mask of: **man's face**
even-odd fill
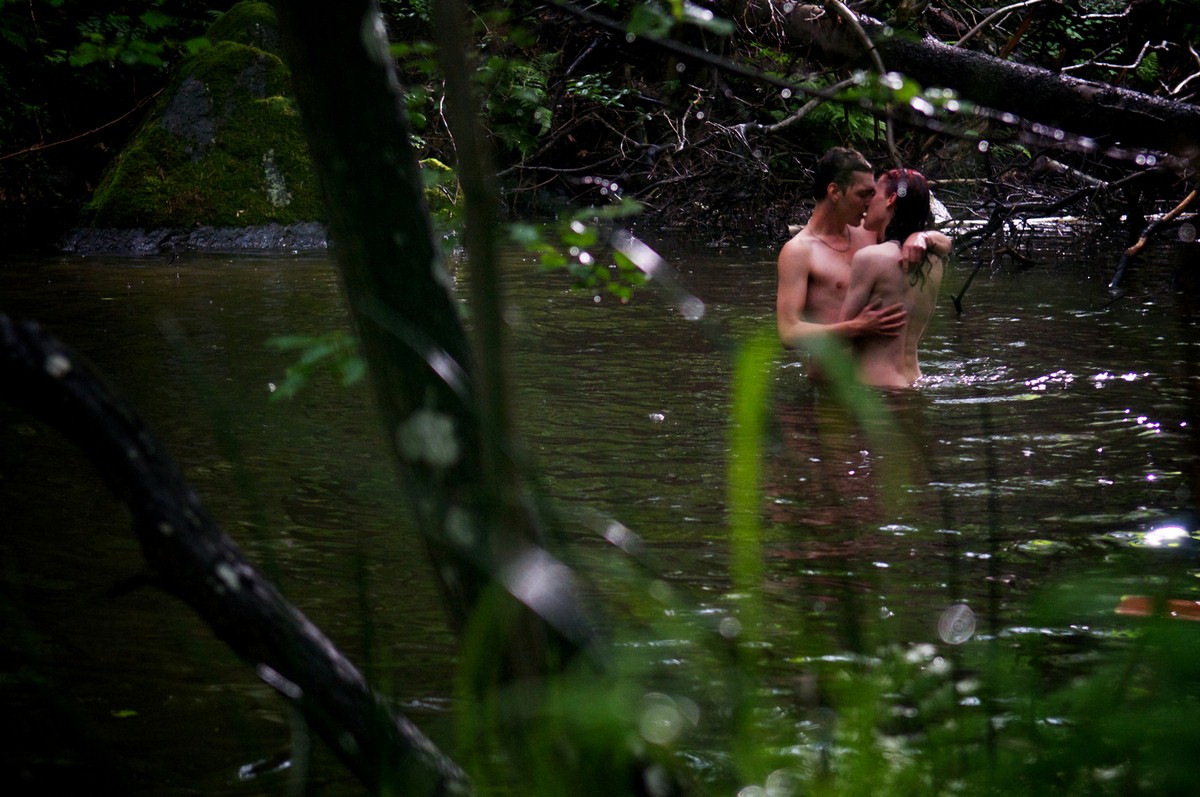
[[[876,187],[870,173],[859,171],[854,173],[850,184],[842,194],[838,207],[840,214],[846,223],[851,226],[858,226],[862,221],[876,193]]]
[[[892,197],[888,195],[886,183],[882,175],[874,185],[874,192],[867,207],[863,223],[864,227],[869,230],[880,232],[886,228],[891,219],[892,213],[892,208],[889,201]]]

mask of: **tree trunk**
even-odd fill
[[[524,782],[558,776],[577,794],[679,793],[675,777],[625,741],[585,735],[541,738],[554,709],[542,710],[555,692],[548,677],[571,670],[585,677],[599,677],[595,632],[583,609],[572,572],[543,549],[540,521],[527,498],[508,430],[498,275],[494,257],[497,223],[489,161],[477,126],[463,50],[469,45],[445,29],[438,33],[438,46],[459,51],[440,54],[447,76],[448,110],[457,149],[459,175],[466,197],[473,308],[487,367],[476,368],[441,268],[421,193],[418,170],[376,3],[372,0],[277,0],[276,5],[302,118],[327,203],[332,242],[389,435],[457,623],[467,638],[461,665],[478,701],[465,706],[461,733],[497,737],[471,740],[488,756],[495,741],[509,754],[515,776]],[[405,442],[417,418],[444,430],[438,449]],[[434,1],[435,24],[466,30],[466,13],[459,5]]]
[[[480,405],[477,371],[426,209],[419,170],[377,6],[372,0],[280,0],[276,6],[302,119],[325,197],[332,244],[356,329],[362,343],[385,428],[455,627],[461,632],[486,595],[494,599],[506,592],[534,612],[503,612],[514,624],[492,630],[509,675],[545,672],[548,645],[575,651],[589,644],[591,632],[566,571],[540,548],[541,533],[531,514],[496,510],[520,503],[511,468],[504,467],[505,442],[497,442],[489,431],[503,436],[504,429],[485,428],[483,420],[495,416]],[[527,592],[534,581],[544,589],[536,595]]]
[[[944,44],[928,36],[917,40],[903,33],[890,34],[888,28],[875,20],[858,18],[886,68],[906,75],[924,86],[950,88],[972,103],[1002,112],[1009,112],[1053,129],[1033,131],[1050,144],[1057,142],[1054,127],[1073,135],[1093,138],[1102,147],[1146,148],[1193,160],[1200,158],[1200,108],[1106,84],[1088,81]],[[841,18],[819,6],[799,5],[787,11],[782,0],[750,0],[748,20],[783,19],[789,41],[808,47],[820,61],[870,69],[865,42]]]

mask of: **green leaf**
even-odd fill
[[[542,243],[542,238],[540,230],[537,226],[525,223],[513,223],[508,226],[508,232],[510,240],[519,245],[529,248]]]
[[[184,50],[188,56],[195,55],[211,47],[212,43],[204,36],[184,40],[183,45]]]
[[[682,7],[682,21],[722,36],[728,36],[734,34],[735,26],[731,21],[718,17],[710,10],[684,0]]]
[[[160,11],[151,10],[144,13],[140,16],[140,20],[150,29],[155,30],[167,27],[173,23],[174,19],[169,15]]]
[[[287,351],[299,351],[299,360],[286,369],[284,380],[272,391],[271,400],[276,401],[293,397],[321,370],[325,369],[335,377],[342,386],[348,387],[359,381],[366,373],[366,364],[358,350],[358,339],[344,331],[339,330],[316,336],[289,335],[272,337],[266,342],[271,348]]]
[[[561,235],[563,243],[569,246],[584,247],[589,247],[595,245],[597,238],[597,232],[594,226],[585,225],[580,222],[576,221],[566,228]]]
[[[1136,68],[1136,73],[1140,79],[1149,82],[1155,81],[1160,73],[1158,55],[1156,52],[1149,52],[1142,60]]]
[[[633,10],[627,27],[628,33],[649,38],[662,38],[668,35],[672,28],[672,19],[656,6],[647,4],[638,6]]]

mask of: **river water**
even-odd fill
[[[1192,503],[1194,333],[1189,309],[1173,280],[1196,259],[1195,244],[1174,244],[1140,262],[1117,300],[1107,290],[1117,251],[1077,240],[1045,239],[1029,245],[1037,266],[1019,269],[988,254],[957,315],[950,303],[975,265],[974,255],[948,267],[940,306],[922,347],[925,376],[918,392],[885,398],[888,434],[866,435],[807,380],[799,359],[782,356],[772,372],[772,408],[764,451],[761,542],[770,645],[786,660],[872,648],[884,642],[936,642],[950,607],[966,605],[979,635],[1034,633],[1025,610],[1045,590],[1101,569],[1113,554],[1142,547]],[[436,736],[445,730],[456,654],[363,383],[347,389],[322,375],[290,400],[271,401],[295,355],[267,345],[272,336],[325,333],[347,324],[333,265],[324,253],[265,256],[198,254],[172,260],[60,256],[10,259],[0,267],[0,313],[38,320],[84,355],[146,416],[218,521],[295,603],[417,721]],[[32,794],[105,782],[125,793],[277,794],[285,791],[294,723],[278,698],[176,601],[149,588],[110,598],[107,590],[140,570],[139,553],[125,513],[83,459],[50,429],[8,407],[0,407],[0,702],[7,716],[0,779]],[[690,322],[651,288],[626,303],[576,292],[514,251],[506,258],[517,418],[528,459],[581,568],[594,574],[597,600],[617,602],[627,583],[606,573],[614,551],[599,534],[616,521],[639,536],[658,581],[682,592],[697,619],[728,609],[732,582],[725,491],[732,375],[728,346],[773,324],[774,248],[661,249],[681,280],[706,306],[705,323]],[[354,783],[318,748],[306,777],[327,793],[354,793]],[[1115,609],[1120,593],[1093,596]],[[681,659],[666,639],[662,661]]]

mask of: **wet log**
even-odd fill
[[[256,674],[298,708],[310,726],[372,793],[382,793],[402,784],[413,794],[459,794],[467,792],[466,775],[406,718],[392,711],[369,687],[361,672],[245,558],[233,541],[223,533],[140,416],[72,350],[31,322],[17,324],[0,314],[0,398],[27,411],[64,434],[87,455],[113,491],[131,510],[134,529],[148,567],[146,579],[189,605],[233,651],[255,668]]]
[[[855,30],[836,14],[817,5],[794,5],[778,0],[750,0],[743,13],[747,21],[779,21],[789,42],[807,49],[810,56],[830,65],[870,69],[876,54],[888,70],[899,72],[928,87],[952,88],[965,99],[988,108],[1011,113],[1044,126],[1095,139],[1102,146],[1149,149],[1191,160],[1200,159],[1200,106],[1165,99],[1103,83],[1089,81],[946,44],[930,37],[895,31],[876,20],[861,16],[857,18],[871,43],[871,51]],[[1055,142],[1054,130],[1045,130],[1047,142]]]

